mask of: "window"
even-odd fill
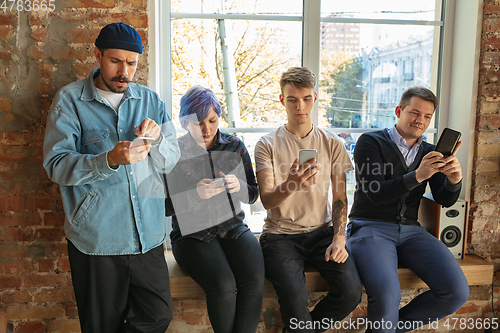
[[[178,125],[179,99],[191,85],[201,84],[214,89],[223,106],[222,126],[240,135],[251,152],[259,137],[283,123],[283,109],[278,100],[280,74],[290,66],[306,65],[319,75],[319,101],[312,121],[320,127],[327,127],[336,132],[345,142],[346,149],[351,153],[360,134],[368,130],[390,126],[395,122],[394,107],[399,98],[396,93],[414,85],[422,85],[438,91],[440,50],[435,47],[439,44],[443,22],[441,18],[441,1],[425,0],[417,2],[406,0],[386,0],[382,1],[362,0],[343,1],[323,0],[302,1],[298,0],[277,1],[251,0],[169,0],[158,1],[160,20],[159,43],[167,45],[161,59],[163,66],[161,87],[165,87],[163,99],[171,103],[174,122]],[[358,32],[347,39],[329,39],[329,34],[321,34],[326,30],[336,31],[335,25]],[[433,123],[427,134],[427,141],[433,141],[436,127]],[[263,219],[261,214],[252,229],[258,232]],[[354,190],[354,174],[350,176],[349,194]],[[426,61],[413,61],[418,55]],[[237,96],[236,100],[225,96]],[[226,79],[231,83],[225,87]],[[342,33],[335,37],[345,37]],[[255,212],[249,209],[251,216]]]

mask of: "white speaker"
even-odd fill
[[[419,211],[418,220],[422,226],[426,227],[429,232],[443,242],[450,250],[456,259],[462,259],[465,248],[465,237],[467,214],[467,202],[459,198],[456,203],[450,207],[444,207],[439,204],[433,199],[432,194],[428,193],[421,199]]]

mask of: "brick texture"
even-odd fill
[[[148,24],[148,0],[56,0],[54,12],[33,11],[21,13],[15,12],[0,12],[0,83],[0,115],[2,119],[0,123],[0,312],[8,316],[8,332],[19,333],[58,332],[80,332],[78,316],[71,282],[70,269],[64,232],[64,215],[58,186],[50,181],[42,166],[42,149],[46,117],[55,93],[64,85],[86,77],[96,66],[93,50],[93,43],[103,25],[116,21],[123,21],[135,26],[144,38],[146,54],[149,29]],[[147,84],[148,72],[148,59],[141,59],[141,66],[136,75],[138,84]]]
[[[495,265],[496,276],[500,267],[500,249],[498,245],[500,237],[499,219],[500,161],[499,145],[500,131],[500,104],[499,98],[500,46],[499,41],[500,25],[500,2],[492,0],[485,0],[483,10],[482,40],[480,54],[478,83],[479,87],[476,117],[476,145],[473,160],[474,166],[471,193],[471,202],[469,220],[469,233],[467,248],[469,252],[482,256]],[[482,293],[477,292],[481,288],[476,288],[469,298],[469,302],[464,305],[457,313],[457,315],[467,315],[471,317],[493,317],[500,309],[499,304],[500,296],[498,288],[493,289],[489,287]],[[494,279],[498,284],[498,278]]]

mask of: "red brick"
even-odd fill
[[[95,64],[74,64],[73,67],[75,68],[77,75],[77,77],[81,78],[85,78],[89,76],[93,69],[97,67],[99,65]]]
[[[32,45],[27,48],[27,55],[31,58],[38,60],[43,60],[43,46],[38,44],[34,44],[36,45]]]
[[[479,307],[478,305],[472,304],[471,305],[465,306],[463,306],[454,313],[459,314],[463,314],[472,313],[476,312]]]
[[[0,137],[0,144],[5,145],[26,145],[30,143],[29,136],[32,134],[27,131],[22,131],[24,132],[7,133],[3,133]],[[0,104],[2,103],[2,99],[6,98],[9,102],[9,106],[10,105],[10,101],[9,99],[4,97],[0,97]],[[9,110],[6,111],[10,111],[10,108]],[[1,106],[0,109],[1,111]]]
[[[29,321],[25,322],[20,322],[16,331],[16,332],[31,333],[45,333],[46,331],[46,326],[44,322],[40,321]]]
[[[23,277],[24,286],[27,288],[48,287],[66,287],[71,286],[71,280],[70,276],[56,275],[30,275]]]
[[[496,32],[499,30],[500,22],[500,18],[488,18],[483,20],[483,33],[488,32]]]
[[[500,97],[500,85],[496,83],[488,83],[486,84],[480,84],[479,87],[479,96],[482,97],[495,100]]]
[[[4,96],[0,96],[0,111],[5,111],[10,112],[12,109],[10,98]]]
[[[499,81],[500,73],[500,69],[499,65],[494,67],[486,68],[481,68],[479,71],[479,80],[482,84],[489,83],[495,83]]]
[[[56,260],[56,265],[58,270],[62,272],[69,272],[71,271],[69,259],[68,257],[64,257]]]
[[[70,318],[74,318],[78,317],[78,312],[76,303],[66,303],[65,305],[64,303],[65,311],[65,315]]]
[[[44,288],[42,289],[34,295],[34,302],[42,303],[49,302],[74,302],[75,300],[73,289],[70,286],[65,288]]]
[[[0,27],[0,40],[6,41],[6,42],[12,38],[14,36],[13,31],[14,30],[13,26],[10,26],[6,27]]]
[[[68,250],[67,245],[66,243],[63,243],[59,244],[49,244],[45,245],[45,256],[47,257],[51,257],[68,256]]]
[[[25,212],[0,212],[0,226],[32,226],[41,225],[42,220],[39,214],[35,212],[29,212],[23,211]]]
[[[486,116],[482,115],[476,118],[476,129],[489,130],[499,129],[500,127],[500,116],[498,115],[490,115]]]
[[[89,13],[89,23],[93,26],[104,26],[107,24],[115,22],[122,22],[128,24],[132,26],[136,29],[148,29],[148,18],[147,14],[127,13],[115,13],[111,14],[107,13]]]
[[[42,258],[38,260],[38,271],[41,272],[53,272],[54,270],[54,260],[52,259]]]
[[[24,258],[22,259],[16,259],[4,260],[0,261],[0,273],[3,274],[16,274],[25,273],[31,270],[32,268],[30,261],[29,260],[31,259]]]
[[[59,228],[55,227],[53,228],[45,228],[37,229],[35,232],[35,238],[39,241],[62,241],[64,238],[64,232],[63,228]]]
[[[1,293],[0,294],[0,298],[1,302],[0,303],[8,304],[25,303],[31,302],[32,297],[31,296],[27,291],[23,290],[8,290]]]
[[[45,96],[49,95],[53,87],[53,86],[52,82],[48,79],[41,79],[39,85],[39,91],[41,95],[45,95]]]
[[[30,11],[29,20],[29,24],[32,26],[38,26],[43,24],[44,23],[41,16],[39,15],[38,14],[39,11]]]
[[[206,301],[202,299],[187,299],[180,302],[179,301],[178,307],[180,307],[183,311],[186,310],[190,311],[191,310],[205,310],[206,308]]]
[[[76,28],[71,30],[71,38],[70,42],[77,43],[94,43],[101,29]]]
[[[61,60],[85,60],[87,56],[86,49],[84,48],[77,48],[65,46],[57,46],[52,49],[50,54],[49,57],[56,61]]]
[[[40,63],[39,66],[41,74],[41,77],[44,78],[50,79],[52,76],[53,71],[54,73],[55,66],[47,63]]]
[[[49,31],[48,28],[41,26],[37,27],[32,27],[32,32],[31,36],[36,40],[39,42],[45,42],[47,39],[49,35]]]
[[[6,51],[8,52],[2,51],[0,51],[0,60],[11,61],[12,59],[12,52]]]
[[[47,226],[64,226],[65,215],[62,212],[58,213],[50,212],[44,214],[44,219],[43,217],[44,225]]]
[[[25,197],[17,196],[12,196],[10,197],[0,197],[0,212],[13,211],[23,211],[26,207],[26,199]]]
[[[182,321],[189,325],[204,325],[205,323],[203,316],[195,315],[179,315],[177,319],[177,320]]]
[[[480,66],[496,66],[500,64],[500,52],[491,51],[487,51],[485,52],[481,52],[480,59]]]
[[[0,25],[13,25],[11,26],[17,25],[17,18],[16,14],[10,14],[4,15],[0,14]]]
[[[0,247],[0,258],[12,258],[27,257],[29,253],[28,247],[24,245],[12,244],[2,244]]]
[[[57,318],[63,316],[64,312],[62,304],[57,304],[50,303],[46,304],[36,304],[16,305],[8,306],[5,312],[9,320],[22,319],[28,319],[51,318]]]
[[[484,50],[496,50],[500,49],[500,36],[496,35],[483,35],[482,38],[481,45],[481,49]]]
[[[58,198],[50,197],[52,196],[29,196],[27,199],[27,203],[26,205],[27,209],[32,210],[52,210],[56,208]]]
[[[20,288],[22,285],[22,280],[20,277],[14,276],[1,275],[0,278],[0,289],[5,289],[10,288],[8,289],[16,288]]]
[[[140,11],[146,11],[148,2],[147,1],[139,0],[121,0],[120,3],[120,4],[122,7],[122,9],[132,9]]]
[[[143,46],[145,47],[145,50],[147,50],[148,40],[148,36],[147,32],[141,30],[139,31],[138,32],[141,37]]]
[[[0,243],[9,243],[26,242],[30,242],[34,239],[33,235],[33,231],[31,228],[11,227],[0,227]]]
[[[483,15],[496,14],[500,14],[500,5],[495,3],[489,2],[485,2],[484,4],[483,11]]]
[[[74,8],[72,7],[79,8],[111,8],[115,7],[116,0],[72,0],[74,1],[69,1],[65,2],[65,8]]]
[[[0,162],[20,162],[24,159],[28,157],[32,151],[32,149],[27,148],[20,146],[9,146],[5,147],[0,147]]]

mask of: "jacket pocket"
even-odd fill
[[[95,191],[91,191],[89,192],[88,192],[83,201],[80,205],[81,206],[77,207],[73,215],[72,224],[77,225],[79,225],[82,220],[86,217],[87,213],[93,209],[98,200],[98,195]]]
[[[107,129],[84,129],[82,134],[81,143],[81,152],[85,154],[99,154],[111,150],[114,146],[109,138],[109,134]]]

